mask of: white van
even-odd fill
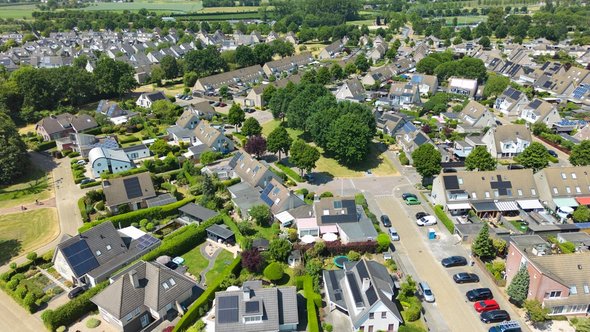
[[[399,235],[394,227],[390,227],[388,230],[390,237],[392,241],[398,241],[400,240],[400,236]]]

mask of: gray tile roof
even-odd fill
[[[189,203],[179,208],[179,211],[192,216],[198,218],[202,220],[207,220],[217,215],[219,213],[218,212],[208,209],[200,205],[193,203]]]
[[[136,202],[156,196],[155,190],[151,178],[149,171],[144,173],[141,173],[124,177],[108,179],[102,182],[106,205],[109,206],[115,206],[126,203],[132,202]],[[130,194],[125,186],[125,180],[132,178],[137,178],[139,182],[141,192],[141,196],[137,197],[130,197]]]

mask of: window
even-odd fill
[[[561,291],[552,291],[550,292],[545,294],[545,298],[556,298],[561,297]]]
[[[249,323],[254,323],[262,321],[262,316],[258,315],[256,316],[245,316],[244,319],[244,323],[248,324]]]
[[[577,286],[571,286],[569,290],[570,291],[570,295],[573,295],[577,294]]]
[[[167,282],[163,282],[165,283],[162,283],[162,287],[166,290],[168,290],[170,287]]]
[[[374,313],[370,312],[372,313],[369,313],[369,319],[374,319]]]
[[[359,328],[359,332],[364,332],[364,326],[362,326]]]
[[[581,188],[578,186],[575,187],[576,193],[581,193]]]
[[[571,178],[573,179],[577,179],[577,177],[575,173],[571,173]]]
[[[484,194],[485,194],[485,198],[490,198],[490,196],[489,192],[486,191]]]
[[[561,173],[562,180],[563,179],[567,179],[567,177],[565,173]]]
[[[394,330],[394,324],[389,324],[388,327],[387,331],[389,332],[393,332]]]
[[[109,252],[112,248],[111,245],[107,245],[106,248]]]
[[[373,327],[371,324],[368,328],[368,332],[373,332]]]
[[[493,194],[494,192],[494,197],[499,197],[499,193],[498,190],[494,190]]]
[[[517,190],[518,196],[523,196],[523,191],[520,189]]]
[[[474,191],[472,194],[472,198],[475,199],[477,199],[477,195]]]
[[[462,178],[458,178],[458,184],[461,185],[463,184],[463,179]]]
[[[570,194],[571,192],[571,190],[569,186],[567,187],[565,187],[567,193]]]
[[[535,189],[531,189],[531,194],[532,196],[536,196],[536,190]]]
[[[387,312],[383,312],[382,311],[381,316],[382,319],[386,319],[387,317]]]
[[[585,294],[589,294],[590,292],[590,286],[589,288],[588,284],[586,284],[582,287],[584,288],[584,292]]]
[[[102,254],[100,250],[97,250],[96,252],[96,256],[100,256]]]
[[[169,278],[169,280],[168,281],[171,286],[173,286],[177,283],[173,280],[175,279]]]
[[[555,187],[553,187],[553,190],[554,194],[558,194],[558,189]]]

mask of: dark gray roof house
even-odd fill
[[[206,229],[207,237],[212,240],[217,242],[230,243],[235,243],[235,234],[231,230],[226,227],[220,225],[214,224]]]
[[[210,219],[218,215],[218,212],[206,208],[200,205],[193,203],[189,203],[179,208],[179,212],[181,213],[181,220],[186,220],[189,222],[195,222],[199,223]]]
[[[98,307],[103,319],[116,327],[120,330],[126,332],[143,331],[149,324],[156,324],[174,312],[182,312],[204,291],[192,280],[158,263],[140,261],[111,279],[111,284],[91,299]]]
[[[298,315],[297,294],[295,286],[263,288],[260,280],[245,282],[240,290],[232,291],[216,292],[215,303],[215,332],[234,332],[238,331],[245,332],[280,331],[295,331],[299,322]]]
[[[71,133],[78,133],[97,127],[98,125],[94,118],[86,114],[74,115],[67,113],[63,113],[58,115],[52,115],[41,120],[36,124],[36,132],[43,137],[45,141],[53,140],[59,138],[67,137]]]
[[[156,195],[152,180],[149,172],[145,172],[129,176],[104,180],[102,184],[105,197],[105,204],[108,209],[115,213],[118,211],[120,205],[129,205],[131,210],[136,210],[147,206],[146,200],[157,196]]]
[[[324,198],[319,201],[314,203],[313,208],[314,213],[318,226],[331,226],[336,225],[340,236],[340,240],[344,243],[368,241],[376,239],[377,233],[371,221],[366,215],[362,207],[356,205],[354,197],[335,197],[331,198]]]

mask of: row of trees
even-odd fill
[[[420,60],[416,65],[416,69],[418,72],[430,75],[436,75],[441,82],[452,76],[456,76],[474,79],[478,79],[479,84],[486,80],[487,76],[485,65],[482,60],[469,57],[464,57],[459,60],[456,60],[451,52],[440,52],[438,53],[433,53]]]

